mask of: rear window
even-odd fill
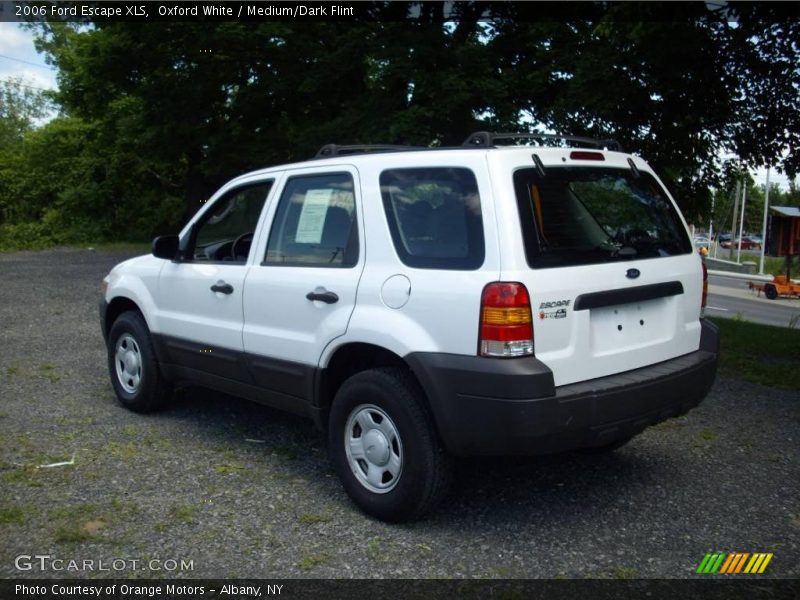
[[[692,247],[678,214],[663,189],[651,175],[641,171],[637,177],[631,170],[621,169],[574,167],[548,167],[544,177],[534,168],[517,170],[514,175],[515,190],[522,227],[527,262],[532,269],[671,256],[692,252]]]
[[[480,201],[476,179],[470,170],[463,168],[413,168],[388,170],[381,173],[380,184],[384,207],[395,248],[402,262],[411,267],[437,269],[472,270],[479,268],[484,262],[484,239]]]

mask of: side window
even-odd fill
[[[470,170],[463,168],[415,168],[384,171],[379,177],[384,208],[395,248],[402,262],[410,267],[438,269],[475,270],[483,264],[485,251],[480,199],[476,179]]]
[[[346,173],[294,176],[289,179],[282,194],[271,229],[264,264],[282,266],[328,267],[352,267],[358,262],[358,241],[352,176]]]
[[[194,244],[191,255],[195,261],[228,262],[243,264],[247,261],[254,233],[265,201],[273,181],[269,181],[246,187],[232,190],[217,200],[214,205],[202,218],[194,234]]]

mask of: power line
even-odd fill
[[[43,88],[22,83],[16,80],[12,79],[0,79],[0,83],[6,83],[14,85],[19,85],[19,86],[41,91],[55,91],[56,88]]]
[[[30,61],[24,60],[2,54],[0,54],[0,58],[3,58],[11,60],[30,65],[47,70],[56,71],[56,69],[52,67],[35,63]]]

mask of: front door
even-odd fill
[[[259,219],[272,184],[272,180],[253,183],[229,190],[213,201],[212,207],[205,211],[186,235],[191,236],[182,262],[169,262],[160,272],[158,294],[160,329],[167,362],[228,378],[245,381],[249,379],[242,357],[242,337],[243,317],[242,302],[243,286],[248,267],[248,259]]]

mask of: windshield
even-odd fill
[[[541,268],[670,256],[692,252],[692,247],[677,212],[661,187],[652,176],[644,172],[635,173],[628,169],[572,167],[548,167],[543,177],[535,168],[517,170],[513,175],[528,264],[534,268]]]

